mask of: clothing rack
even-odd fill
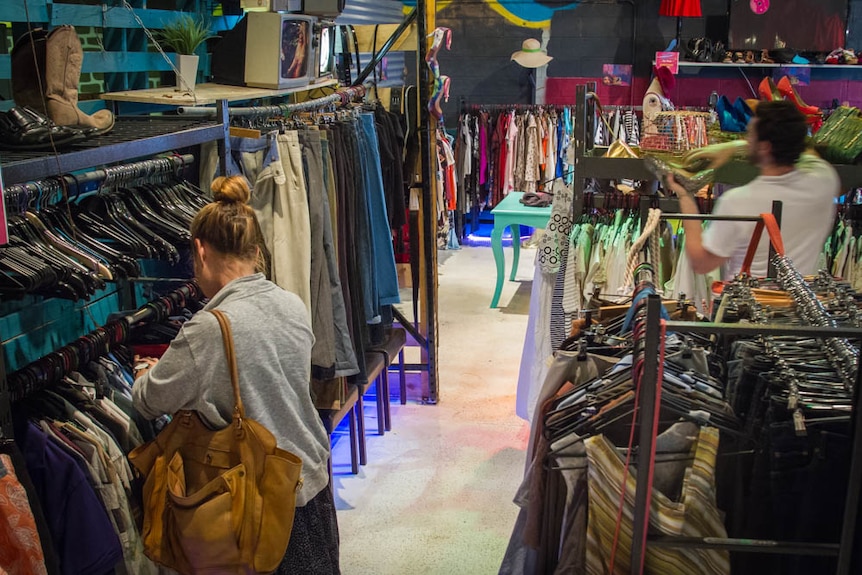
[[[142,179],[174,174],[195,162],[195,157],[191,154],[168,156],[108,167],[77,175],[69,174],[31,182],[10,185],[4,191],[4,199],[7,213],[22,213],[34,202],[40,205],[44,205],[55,202],[66,196],[65,192],[73,192],[75,200],[82,194],[104,187],[127,184]]]
[[[790,294],[796,303],[798,313],[809,325],[836,328],[838,324],[825,308],[814,292],[804,280],[802,276],[792,265],[786,257],[776,257],[775,261],[779,285]],[[829,337],[824,340],[824,351],[836,370],[842,377],[848,390],[852,389],[855,384],[855,376],[858,371],[859,351],[846,340],[838,337]]]
[[[242,107],[228,107],[227,113],[230,117],[249,116],[287,116],[293,113],[312,111],[334,106],[343,106],[351,102],[360,101],[365,97],[366,87],[361,85],[353,87],[343,88],[330,95],[294,104],[283,104],[264,106]],[[218,113],[217,108],[209,107],[196,107],[182,106],[177,109],[178,114],[196,117],[217,117]]]
[[[39,391],[55,385],[71,372],[77,370],[78,366],[83,365],[109,352],[116,346],[126,342],[132,326],[145,321],[153,321],[160,322],[182,309],[188,300],[199,300],[204,296],[195,282],[188,282],[156,300],[146,304],[133,313],[111,321],[54,352],[32,362],[7,376],[10,403],[20,401]],[[0,414],[3,418],[5,431],[7,421],[6,414]],[[10,433],[3,431],[7,437],[11,437]]]
[[[461,106],[461,113],[480,111],[505,111],[509,110],[528,111],[551,110],[561,111],[566,108],[571,108],[571,105],[545,104],[469,104],[462,99]]]
[[[638,483],[635,495],[634,524],[635,536],[632,543],[632,573],[640,575],[647,544],[668,547],[708,548],[759,553],[781,553],[838,555],[838,575],[849,575],[856,559],[854,543],[862,483],[862,427],[857,419],[862,407],[862,372],[857,368],[854,387],[852,439],[853,445],[846,501],[839,545],[795,543],[712,538],[708,541],[683,537],[646,537],[648,491],[639,478],[648,476],[649,465],[639,465]],[[645,309],[644,351],[646,360],[641,381],[641,439],[639,453],[648,455],[655,438],[649,425],[657,417],[656,392],[661,383],[658,379],[658,366],[656,361],[661,343],[662,324],[667,331],[707,335],[790,336],[829,338],[843,337],[858,340],[862,339],[862,328],[837,328],[826,326],[793,326],[729,324],[675,321],[662,321],[661,316],[661,301],[658,296],[652,295],[647,298]],[[646,434],[646,443],[642,443]]]

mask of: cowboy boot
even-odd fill
[[[11,53],[11,77],[13,98],[17,105],[28,107],[47,117],[44,86],[45,82],[46,41],[48,32],[40,27],[23,35],[17,40]]]
[[[114,116],[110,110],[100,110],[91,115],[86,114],[78,108],[78,88],[83,59],[83,50],[75,28],[69,25],[64,25],[54,29],[48,34],[46,42],[46,72],[44,77],[46,90],[48,116],[58,125],[73,126],[83,129],[93,129],[97,135],[109,132],[114,127]]]

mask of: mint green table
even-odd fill
[[[490,307],[496,309],[502,290],[505,273],[505,259],[502,246],[502,236],[506,226],[511,228],[513,255],[513,265],[510,276],[510,281],[514,281],[518,269],[520,246],[520,224],[535,228],[545,228],[551,216],[552,207],[529,207],[519,203],[524,192],[510,192],[491,212],[494,217],[494,224],[491,236],[491,243],[497,270],[497,278],[495,291]]]

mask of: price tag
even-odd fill
[[[656,52],[656,67],[665,67],[669,68],[672,74],[677,75],[679,68],[679,52]]]

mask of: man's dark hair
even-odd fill
[[[758,120],[755,126],[756,136],[759,141],[768,141],[771,145],[772,155],[776,164],[784,166],[793,166],[806,147],[806,139],[808,131],[805,118],[792,102],[788,101],[759,102],[754,115]]]

